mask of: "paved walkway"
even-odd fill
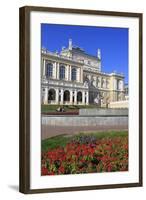
[[[126,126],[103,126],[105,127],[101,126],[75,126],[77,127],[69,126],[54,126],[46,125],[42,125],[42,139],[44,139],[59,135],[64,134],[70,135],[75,134],[82,132],[92,132],[90,131],[94,132],[107,131],[116,130],[120,131],[121,130],[128,130],[128,127]]]

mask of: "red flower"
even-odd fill
[[[41,171],[43,172],[40,174],[44,175],[48,175],[48,169],[44,167],[43,166]]]

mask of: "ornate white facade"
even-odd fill
[[[110,73],[110,74],[102,72],[101,59],[101,53],[99,48],[97,51],[97,56],[93,56],[88,54],[82,49],[76,46],[72,46],[72,41],[70,38],[68,48],[63,47],[61,53],[53,53],[46,50],[42,48],[41,57],[42,58],[41,65],[41,70],[42,78],[41,76],[42,92],[42,104],[57,104],[64,105],[62,104],[74,105],[81,104],[79,105],[97,104],[102,105],[107,104],[114,101],[120,101],[125,99],[124,90],[124,75],[115,73]]]

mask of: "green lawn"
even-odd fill
[[[97,106],[95,105],[63,105],[65,106],[59,105],[41,105],[41,109],[43,113],[48,112],[52,112],[57,111],[55,110],[59,107],[63,107],[65,110],[66,111],[76,111],[80,109],[81,108],[97,108]]]
[[[65,135],[61,135],[46,139],[42,140],[41,144],[42,150],[42,151],[46,151],[49,149],[47,148],[52,149],[59,147],[59,146],[64,147],[67,143],[75,138],[77,139],[79,137],[84,135],[88,136],[87,135],[96,137],[98,139],[107,138],[120,137],[124,137],[128,136],[128,132],[126,131],[111,131],[107,132],[102,132],[80,133],[77,135],[68,137]]]

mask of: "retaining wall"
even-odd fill
[[[128,109],[105,109],[97,108],[99,109],[94,108],[96,109],[80,109],[79,111],[79,115],[82,116],[92,116],[96,115],[97,116],[128,116]]]
[[[128,127],[128,116],[42,116],[42,125],[57,126],[124,126]]]

